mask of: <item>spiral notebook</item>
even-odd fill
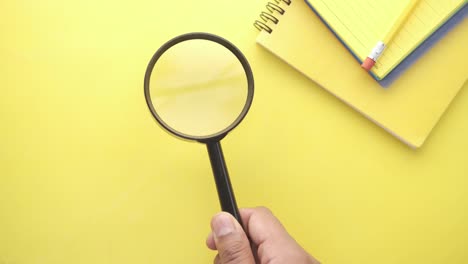
[[[382,39],[405,8],[409,4],[409,0],[356,0],[352,1],[340,0],[305,0],[308,4],[356,58],[360,64],[368,55],[378,40]],[[414,50],[461,9],[466,4],[466,0],[452,0],[448,1],[432,0],[420,0],[417,4],[396,35],[372,69],[371,73],[376,80],[381,80]]]
[[[406,67],[405,71],[384,90],[372,77],[356,65],[355,59],[303,0],[279,0],[269,3],[260,15],[261,19],[254,24],[261,30],[256,41],[260,45],[302,73],[348,105],[405,143],[414,148],[420,147],[425,141],[429,134],[451,102],[468,78],[468,31],[467,8],[465,7],[452,18],[451,23],[447,23],[436,32],[446,35],[434,44],[433,39],[436,35],[427,40],[401,64],[397,68]],[[414,57],[420,56],[419,49],[425,49],[426,53],[414,62]],[[413,60],[411,68],[406,65],[410,60]],[[432,45],[431,49],[427,52],[427,47]],[[396,74],[394,70],[390,75]]]

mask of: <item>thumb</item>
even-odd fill
[[[218,258],[220,264],[255,264],[254,258],[251,249],[248,238],[240,225],[234,217],[228,213],[223,212],[216,215],[212,218],[211,225],[215,243],[218,251]]]

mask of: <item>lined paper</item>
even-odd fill
[[[340,38],[345,44],[360,60],[364,60],[378,41],[382,40],[406,6],[409,4],[410,0],[308,0],[315,10]],[[466,4],[466,0],[421,0],[402,28],[393,39],[377,62],[372,71],[378,78],[382,79],[408,55],[455,13]]]

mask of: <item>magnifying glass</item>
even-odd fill
[[[254,91],[254,83],[252,71],[248,62],[242,53],[230,42],[216,35],[205,33],[188,33],[174,38],[161,46],[153,56],[147,68],[144,83],[144,90],[146,102],[152,115],[163,128],[172,134],[180,138],[196,141],[206,144],[222,210],[231,213],[242,224],[220,142],[223,138],[243,120],[252,103]]]

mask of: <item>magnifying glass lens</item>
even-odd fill
[[[191,39],[179,43],[171,47],[163,53],[156,63],[152,72],[149,84],[149,93],[155,110],[160,120],[168,127],[189,137],[205,137],[219,133],[229,127],[240,115],[246,103],[248,94],[248,83],[245,70],[237,57],[227,48],[215,42],[202,39]]]

